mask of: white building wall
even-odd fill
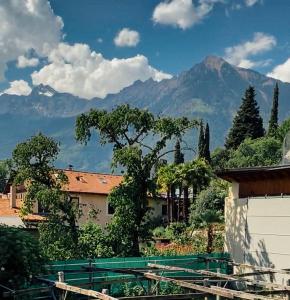
[[[230,197],[226,201],[226,237],[225,248],[231,255],[234,261],[240,263],[244,263],[264,267],[271,267],[277,269],[290,269],[290,197],[257,197],[245,199],[234,199]],[[274,280],[285,283],[289,278],[289,276],[275,274]]]

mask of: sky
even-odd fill
[[[103,98],[110,93],[116,93],[138,80],[152,79],[158,81],[175,76],[203,60],[208,55],[216,55],[222,57],[232,64],[240,67],[249,68],[286,82],[290,82],[290,0],[49,0],[0,0],[0,92],[19,95],[28,95],[33,87],[45,83],[60,92],[67,92],[89,100],[95,97]]]

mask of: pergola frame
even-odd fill
[[[63,272],[59,272],[59,280],[55,281],[44,278],[38,278],[38,280],[47,285],[47,290],[51,292],[52,299],[56,300],[59,299],[65,300],[68,293],[72,293],[89,296],[92,299],[115,300],[135,300],[182,299],[206,298],[210,295],[216,296],[217,300],[221,297],[231,299],[263,300],[272,299],[273,295],[277,299],[289,299],[290,291],[290,286],[263,280],[257,280],[250,277],[276,273],[290,275],[290,269],[278,269],[254,266],[245,264],[240,264],[223,259],[215,258],[205,258],[206,261],[226,262],[230,265],[253,270],[252,272],[230,275],[220,273],[218,267],[215,272],[209,269],[199,270],[194,270],[189,268],[170,265],[148,263],[146,268],[100,268],[92,266],[82,266],[83,270],[66,270]],[[95,284],[106,285],[122,282],[139,282],[146,293],[144,296],[122,297],[116,298],[107,294],[107,291],[98,292],[93,289]],[[99,271],[102,272],[107,271],[119,274],[132,275],[127,278],[123,278],[101,281],[94,281],[93,276],[89,276],[89,282],[78,286],[71,285],[65,282],[65,272],[79,272],[92,274]],[[161,282],[170,282],[185,289],[185,293],[173,295],[157,295],[158,287]],[[244,289],[240,290],[234,287],[229,283],[239,283],[243,284]],[[4,293],[5,296],[22,294],[11,290]],[[188,274],[188,276],[172,276],[168,274],[171,270],[174,274],[183,273]],[[141,283],[148,279],[148,286],[146,289]],[[62,298],[57,298],[55,292],[57,289]],[[167,272],[166,277],[163,272]],[[22,292],[27,294],[27,291]],[[86,286],[90,288],[83,288]]]

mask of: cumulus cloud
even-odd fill
[[[268,76],[285,82],[290,82],[290,58],[288,58],[285,62],[281,64],[276,66],[271,72],[266,75]]]
[[[2,92],[6,94],[17,95],[28,95],[30,94],[32,89],[31,88],[27,82],[23,80],[17,80],[10,82],[10,87],[7,89]]]
[[[6,68],[7,62],[18,59],[19,56],[24,55],[31,49],[34,49],[37,54],[44,57],[52,47],[55,47],[61,39],[63,24],[62,19],[54,14],[48,0],[10,0],[8,1],[0,1],[0,81],[4,79],[4,73]]]
[[[114,39],[114,42],[116,46],[123,47],[134,47],[138,44],[140,40],[140,36],[138,32],[134,30],[132,30],[128,28],[122,28],[124,29],[120,30]]]
[[[51,51],[48,57],[48,64],[38,71],[33,72],[32,79],[34,85],[43,84],[49,85],[56,90],[60,92],[68,92],[81,97],[89,99],[96,97],[104,97],[109,93],[116,93],[125,87],[130,85],[137,80],[146,80],[150,78],[156,81],[172,77],[171,75],[162,72],[150,66],[147,58],[141,54],[130,58],[122,59],[113,58],[112,60],[105,59],[102,54],[92,51],[87,44],[79,44],[69,45],[64,43],[60,43],[57,48]]]
[[[253,56],[258,55],[269,51],[275,47],[277,43],[275,37],[271,35],[260,32],[254,34],[253,39],[237,45],[225,49],[225,59],[232,64],[245,68],[250,68],[260,66],[265,66],[270,64],[271,60],[268,59],[266,60],[255,61],[250,58]]]
[[[183,29],[189,28],[203,19],[211,12],[213,8],[215,3],[219,2],[223,2],[223,0],[199,0],[198,5],[195,6],[192,0],[173,0],[169,1],[165,1],[158,4],[155,8],[153,14],[153,22],[165,25],[169,25]]]
[[[39,63],[39,59],[37,58],[28,58],[25,56],[22,55],[18,57],[17,63],[17,67],[19,68],[34,67],[38,65]]]

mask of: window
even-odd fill
[[[166,216],[167,214],[167,205],[165,204],[163,205],[162,206],[162,216]]]
[[[49,213],[49,209],[48,206],[45,205],[39,201],[38,202],[38,213],[41,214],[45,215]]]
[[[108,201],[107,212],[108,210],[108,215],[113,215],[115,211],[115,210],[109,202]]]
[[[71,202],[76,204],[76,207],[79,207],[79,197],[74,197],[70,196],[70,198]]]

